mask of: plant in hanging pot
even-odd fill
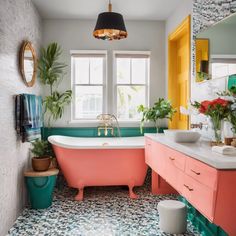
[[[160,121],[164,119],[167,119],[172,120],[172,118],[174,114],[176,111],[172,106],[170,102],[171,101],[166,100],[163,98],[159,98],[154,104],[154,106],[149,108],[142,105],[141,104],[138,108],[138,112],[142,113],[142,117],[140,127],[141,133],[143,133],[143,130],[144,122],[150,121],[154,122],[157,130],[157,134],[160,130]]]
[[[30,149],[32,154],[33,154],[32,161],[32,167],[34,171],[46,171],[49,169],[51,162],[51,149],[49,143],[46,141],[38,139],[32,142],[31,141],[32,148]]]
[[[222,130],[221,132],[222,126],[222,122],[228,115],[230,111],[229,106],[229,101],[228,101],[224,99],[218,98],[210,101],[206,100],[200,103],[195,101],[192,105],[194,107],[198,109],[199,113],[203,114],[209,117],[211,121],[213,130],[214,131],[214,135],[212,139],[212,144],[215,145],[219,145],[222,141]]]

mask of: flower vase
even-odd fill
[[[211,119],[212,128],[213,130],[212,141],[212,145],[214,146],[218,146],[222,144],[222,121],[217,119]]]

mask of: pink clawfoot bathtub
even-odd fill
[[[129,188],[129,194],[130,198],[135,199],[138,197],[132,189],[136,186],[142,186],[144,182],[147,171],[147,165],[145,164],[144,149],[144,137],[114,138],[84,138],[61,136],[50,136],[48,139],[52,145],[59,164],[69,186],[78,189],[78,193],[74,199],[79,201],[83,200],[83,195],[84,187],[89,186],[118,186],[127,185]]]

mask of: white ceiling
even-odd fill
[[[100,12],[107,11],[108,0],[32,0],[35,5],[39,11],[40,15],[45,19],[95,19]],[[168,18],[176,7],[184,0],[112,0],[113,7],[113,11],[123,14],[124,18],[128,20],[164,20]]]

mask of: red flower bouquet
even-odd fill
[[[211,119],[214,131],[215,139],[216,142],[219,143],[221,142],[221,121],[225,119],[230,111],[229,105],[230,105],[229,101],[219,98],[218,98],[211,101],[206,100],[200,103],[199,102],[195,102],[191,105],[196,108],[197,108],[199,112],[205,115],[210,117]]]

